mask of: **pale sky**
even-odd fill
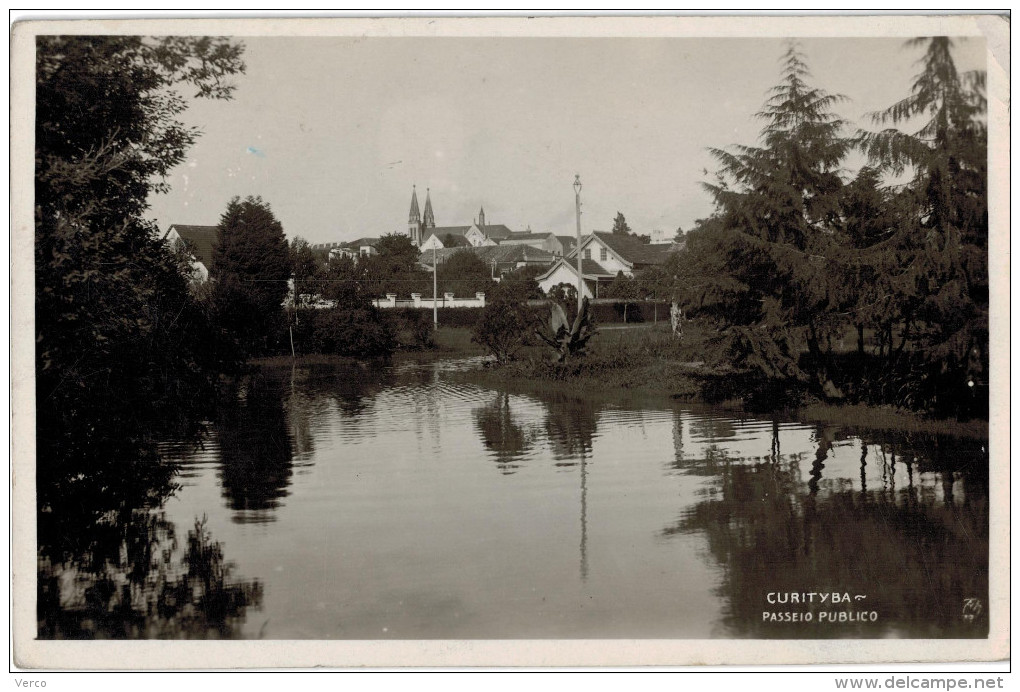
[[[686,229],[713,210],[711,198],[699,185],[717,167],[706,148],[756,143],[762,123],[752,117],[780,78],[781,38],[380,38],[256,37],[244,39],[247,72],[237,78],[233,101],[197,101],[183,117],[205,133],[170,178],[171,193],[153,197],[150,214],[164,230],[172,223],[215,225],[232,195],[259,195],[271,205],[289,237],[301,236],[312,242],[339,241],[405,230],[412,186],[417,185],[421,207],[429,187],[438,225],[468,225],[484,204],[487,222],[504,224],[513,229],[574,234],[574,173],[582,176],[582,231],[609,230],[617,210],[624,213],[633,231]],[[867,126],[863,114],[884,108],[907,95],[922,50],[903,48],[903,39],[800,39],[815,85],[850,98],[836,112],[855,125]],[[955,56],[959,70],[984,68],[984,40],[958,39]]]

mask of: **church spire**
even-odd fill
[[[430,198],[430,191],[428,187],[427,190],[426,199],[425,203],[423,223],[424,228],[435,228],[436,224],[435,223],[434,215]]]
[[[412,197],[408,222],[408,234],[411,240],[416,246],[420,246],[422,241],[422,228],[421,219],[415,186],[413,186]]]
[[[419,206],[416,194],[416,186],[413,186],[412,197],[408,222],[410,224],[415,224],[420,223],[421,220]]]
[[[478,217],[478,226],[481,228],[486,225],[485,220],[485,216],[484,207],[481,205],[480,210]]]

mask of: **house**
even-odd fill
[[[356,261],[361,257],[378,254],[376,246],[381,239],[377,237],[365,237],[352,241],[345,241],[311,244],[310,248],[322,261],[327,262],[342,256],[350,258]]]
[[[633,276],[636,271],[665,262],[672,246],[668,244],[651,244],[643,242],[634,236],[597,231],[582,238],[580,249],[583,259],[595,261],[614,277],[620,272],[629,277]],[[572,251],[571,256],[577,256]]]
[[[485,245],[476,247],[460,248],[436,248],[435,253],[436,266],[440,266],[456,253],[466,249],[477,256],[491,268],[493,278],[497,279],[504,274],[519,268],[530,266],[549,266],[556,260],[555,256],[544,250],[524,245],[515,246],[495,245]],[[430,272],[433,268],[432,261],[433,253],[431,249],[422,253],[418,264]]]
[[[522,233],[513,233],[497,242],[501,245],[525,245],[549,252],[556,256],[565,256],[572,250],[576,243],[571,236],[558,236],[550,232],[546,233],[534,233],[530,231]]]
[[[577,266],[576,259],[559,258],[548,271],[536,277],[539,286],[544,293],[548,294],[552,288],[560,284],[566,284],[576,287],[577,283]],[[598,262],[588,259],[582,259],[583,295],[590,299],[599,298],[599,284],[605,284],[611,282],[617,274],[605,268]]]
[[[204,226],[173,224],[169,228],[164,238],[174,248],[185,248],[192,256],[192,280],[197,283],[202,283],[208,280],[213,260],[213,249],[217,239],[218,226]]]

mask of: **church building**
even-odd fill
[[[503,224],[486,224],[484,207],[480,208],[478,216],[470,226],[436,226],[434,213],[428,188],[426,195],[424,214],[420,211],[415,187],[413,189],[408,221],[408,236],[422,250],[439,249],[453,247],[473,247],[498,245],[500,240],[507,238],[513,233]]]

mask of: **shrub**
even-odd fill
[[[522,283],[501,283],[493,293],[492,299],[481,311],[480,318],[473,330],[472,340],[488,349],[501,365],[513,360],[519,350],[529,343],[529,311],[526,305],[526,286]]]

